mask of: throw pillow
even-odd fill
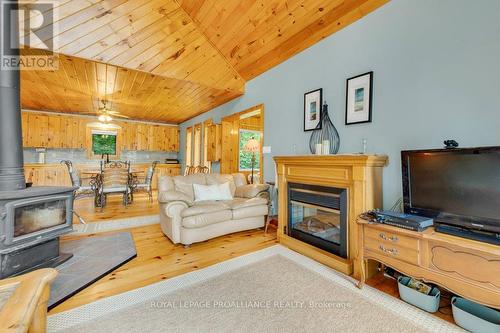
[[[231,194],[229,182],[221,184],[207,185],[193,184],[193,188],[194,192],[195,202],[211,200],[215,201],[220,200],[232,200],[233,198]]]

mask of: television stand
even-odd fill
[[[496,245],[500,245],[500,234],[495,233],[491,232],[484,232],[471,229],[468,229],[450,225],[441,223],[435,223],[435,228],[436,232],[444,233],[464,238],[475,240],[492,244]]]
[[[373,223],[358,217],[359,232],[358,245],[359,251],[354,263],[362,271],[358,287],[362,288],[365,282],[367,269],[367,260],[370,259],[381,263],[408,276],[438,285],[456,294],[493,308],[500,309],[500,246],[436,232],[432,226],[422,232],[413,231],[382,224]]]

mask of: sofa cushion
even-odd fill
[[[251,198],[256,197],[259,193],[268,191],[269,187],[269,185],[265,184],[250,184],[246,185],[240,186],[236,188],[235,195],[236,197],[247,198]]]
[[[158,192],[170,191],[174,191],[175,190],[175,186],[173,181],[173,177],[167,176],[159,176],[158,178],[158,182],[157,186],[158,188]]]
[[[159,192],[158,198],[158,202],[162,203],[166,203],[174,201],[180,201],[184,202],[189,206],[193,205],[193,201],[185,194],[182,192],[171,190],[173,191],[169,191]]]
[[[206,177],[206,181],[207,185],[209,185],[222,184],[228,182],[229,184],[230,189],[231,193],[231,196],[234,197],[236,188],[235,182],[232,175],[226,174],[219,174],[216,173],[212,174],[207,174]]]
[[[205,174],[192,174],[194,175],[182,176],[177,176],[173,178],[176,192],[177,191],[183,192],[185,194],[194,202],[194,196],[193,185],[194,183],[203,185],[207,185],[206,184]]]
[[[231,192],[229,182],[224,183],[220,184],[207,185],[193,184],[193,187],[195,199],[196,202],[211,200],[232,200],[233,196]]]
[[[242,186],[247,184],[247,181],[245,175],[241,173],[233,173],[232,176],[235,183],[236,187]]]
[[[213,212],[190,216],[183,218],[182,223],[183,228],[189,228],[191,229],[196,228],[200,228],[209,225],[221,222],[228,221],[232,219],[232,210],[222,210]]]
[[[253,198],[249,199],[245,198],[238,198],[236,197],[232,199],[234,200],[227,201],[223,201],[229,208],[233,209],[237,209],[261,205],[267,205],[267,200],[263,198]]]
[[[268,206],[266,205],[257,205],[259,206],[244,207],[232,210],[232,218],[236,220],[251,217],[263,216],[268,214]]]
[[[195,202],[194,205],[185,209],[181,213],[181,217],[186,217],[215,212],[223,210],[227,210],[231,208],[227,204],[223,202],[211,201],[205,201],[201,202]]]

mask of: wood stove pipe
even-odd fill
[[[26,188],[24,172],[21,120],[20,93],[20,68],[12,68],[10,69],[0,69],[0,191],[7,191],[20,190]],[[17,13],[18,4],[11,1],[0,0],[0,4],[3,10],[0,20],[2,35],[3,50],[9,49],[10,51],[14,51],[14,56],[19,57],[19,34],[18,19],[11,20],[10,17],[18,17],[10,13]]]

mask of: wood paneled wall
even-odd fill
[[[89,146],[86,140],[87,127],[90,122],[97,122],[95,118],[46,113],[28,112],[22,112],[23,142],[24,147],[67,148],[85,149]],[[121,146],[117,150],[135,150],[166,151],[179,152],[179,130],[177,126],[148,123],[144,123],[124,121],[112,122],[121,127]]]

